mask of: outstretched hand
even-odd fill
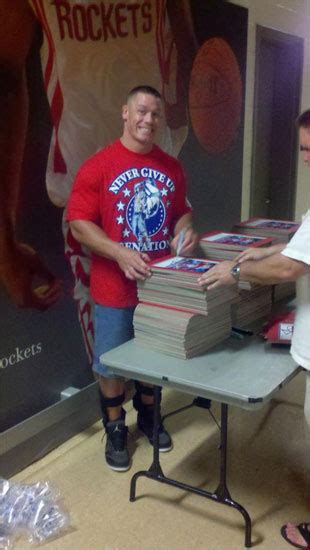
[[[269,256],[269,252],[268,248],[256,248],[258,249],[252,248],[248,248],[244,250],[234,259],[238,263],[242,263],[249,260],[254,260],[256,261],[261,260]]]
[[[21,243],[16,243],[14,249],[11,251],[9,260],[0,266],[0,280],[7,290],[13,302],[20,308],[34,308],[43,311],[47,309],[56,303],[63,293],[62,282],[53,275],[37,252],[31,246]]]
[[[235,264],[235,261],[223,261],[200,276],[198,279],[199,284],[207,290],[209,290],[223,286],[230,285],[234,284],[236,282],[234,278],[230,273],[231,269]]]

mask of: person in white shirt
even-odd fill
[[[201,276],[199,280],[201,285],[207,289],[217,288],[223,285],[234,284],[238,279],[264,285],[293,281],[297,281],[297,308],[291,347],[291,354],[294,360],[307,371],[306,378],[306,386],[304,410],[308,434],[310,429],[310,341],[309,337],[310,331],[310,209],[304,214],[301,226],[288,244],[279,244],[265,249],[248,249],[243,252],[233,261],[222,262],[217,266]],[[310,549],[310,522],[297,525],[288,523],[282,527],[281,533],[287,542],[298,548]],[[297,123],[299,130],[300,150],[303,155],[304,163],[310,167],[310,109],[298,116]]]

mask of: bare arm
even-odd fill
[[[0,6],[0,19],[1,25],[5,32],[0,33],[0,87],[1,109],[0,144],[0,163],[2,170],[2,175],[0,185],[0,224],[1,251],[7,253],[14,241],[14,230],[20,175],[28,117],[28,99],[25,75],[25,64],[35,28],[35,22],[29,8],[25,9],[25,2],[19,2],[13,7],[11,2],[4,0]]]
[[[276,253],[260,261],[247,261],[241,264],[240,269],[240,279],[263,285],[267,285],[286,282],[295,281],[304,274],[309,273],[310,268],[307,264],[287,257],[280,253]],[[225,285],[229,285],[235,283],[235,278],[229,273],[235,262],[221,262],[220,264],[203,275],[199,279],[200,284],[208,289],[215,288]]]
[[[70,222],[70,227],[73,235],[76,240],[86,246],[93,252],[98,255],[115,261],[128,279],[133,280],[143,280],[150,276],[151,272],[147,262],[150,260],[147,254],[142,253],[129,249],[118,243],[110,239],[102,229],[91,221],[81,220],[75,220]]]
[[[274,254],[279,253],[285,248],[286,244],[281,243],[272,246],[259,248],[248,248],[240,253],[235,259],[235,263],[242,263],[249,260],[261,260],[268,257],[272,256]]]
[[[263,260],[260,262],[244,262],[241,266],[240,278],[251,282],[264,285],[295,281],[300,277],[308,272],[309,272],[309,266],[300,261],[294,260],[285,256],[280,253],[276,253]]]
[[[0,164],[1,168],[0,189],[0,281],[5,287],[13,301],[20,307],[33,307],[44,310],[58,299],[60,292],[60,286],[38,255],[30,246],[17,242],[16,235],[16,221],[22,165],[28,119],[28,97],[25,70],[25,63],[34,35],[36,27],[36,21],[27,3],[23,0],[2,0],[0,4],[0,23],[3,30],[0,34],[0,103],[1,107],[0,142]],[[42,283],[39,289],[33,288],[33,282],[35,274]]]
[[[166,102],[166,114],[168,123],[170,127],[178,127],[179,122],[183,124],[187,122],[187,103],[189,82],[192,64],[198,48],[196,41],[191,11],[188,0],[167,0],[167,11],[177,52],[177,100],[175,105],[170,105]]]

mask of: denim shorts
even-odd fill
[[[95,332],[93,354],[94,355],[92,369],[98,374],[107,378],[122,378],[112,372],[110,368],[103,364],[101,364],[99,359],[102,354],[126,342],[134,337],[133,318],[135,307],[119,308],[108,307],[95,304],[94,313],[94,334]]]

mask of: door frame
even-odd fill
[[[255,181],[256,153],[256,143],[258,139],[257,130],[257,122],[259,115],[259,104],[258,100],[261,81],[259,57],[262,44],[281,47],[295,48],[299,48],[301,53],[299,71],[298,77],[296,81],[295,92],[292,96],[292,109],[294,113],[294,118],[298,116],[300,110],[302,86],[303,59],[304,53],[304,39],[300,37],[260,25],[256,25],[255,71],[253,114],[252,145],[251,176],[250,179],[250,217],[257,216],[255,200],[255,186],[260,184]],[[290,170],[289,175],[290,185],[288,201],[288,219],[294,219],[296,196],[296,183],[297,169],[298,147],[297,132],[293,145],[288,153],[290,157]],[[291,124],[294,125],[294,119]]]

